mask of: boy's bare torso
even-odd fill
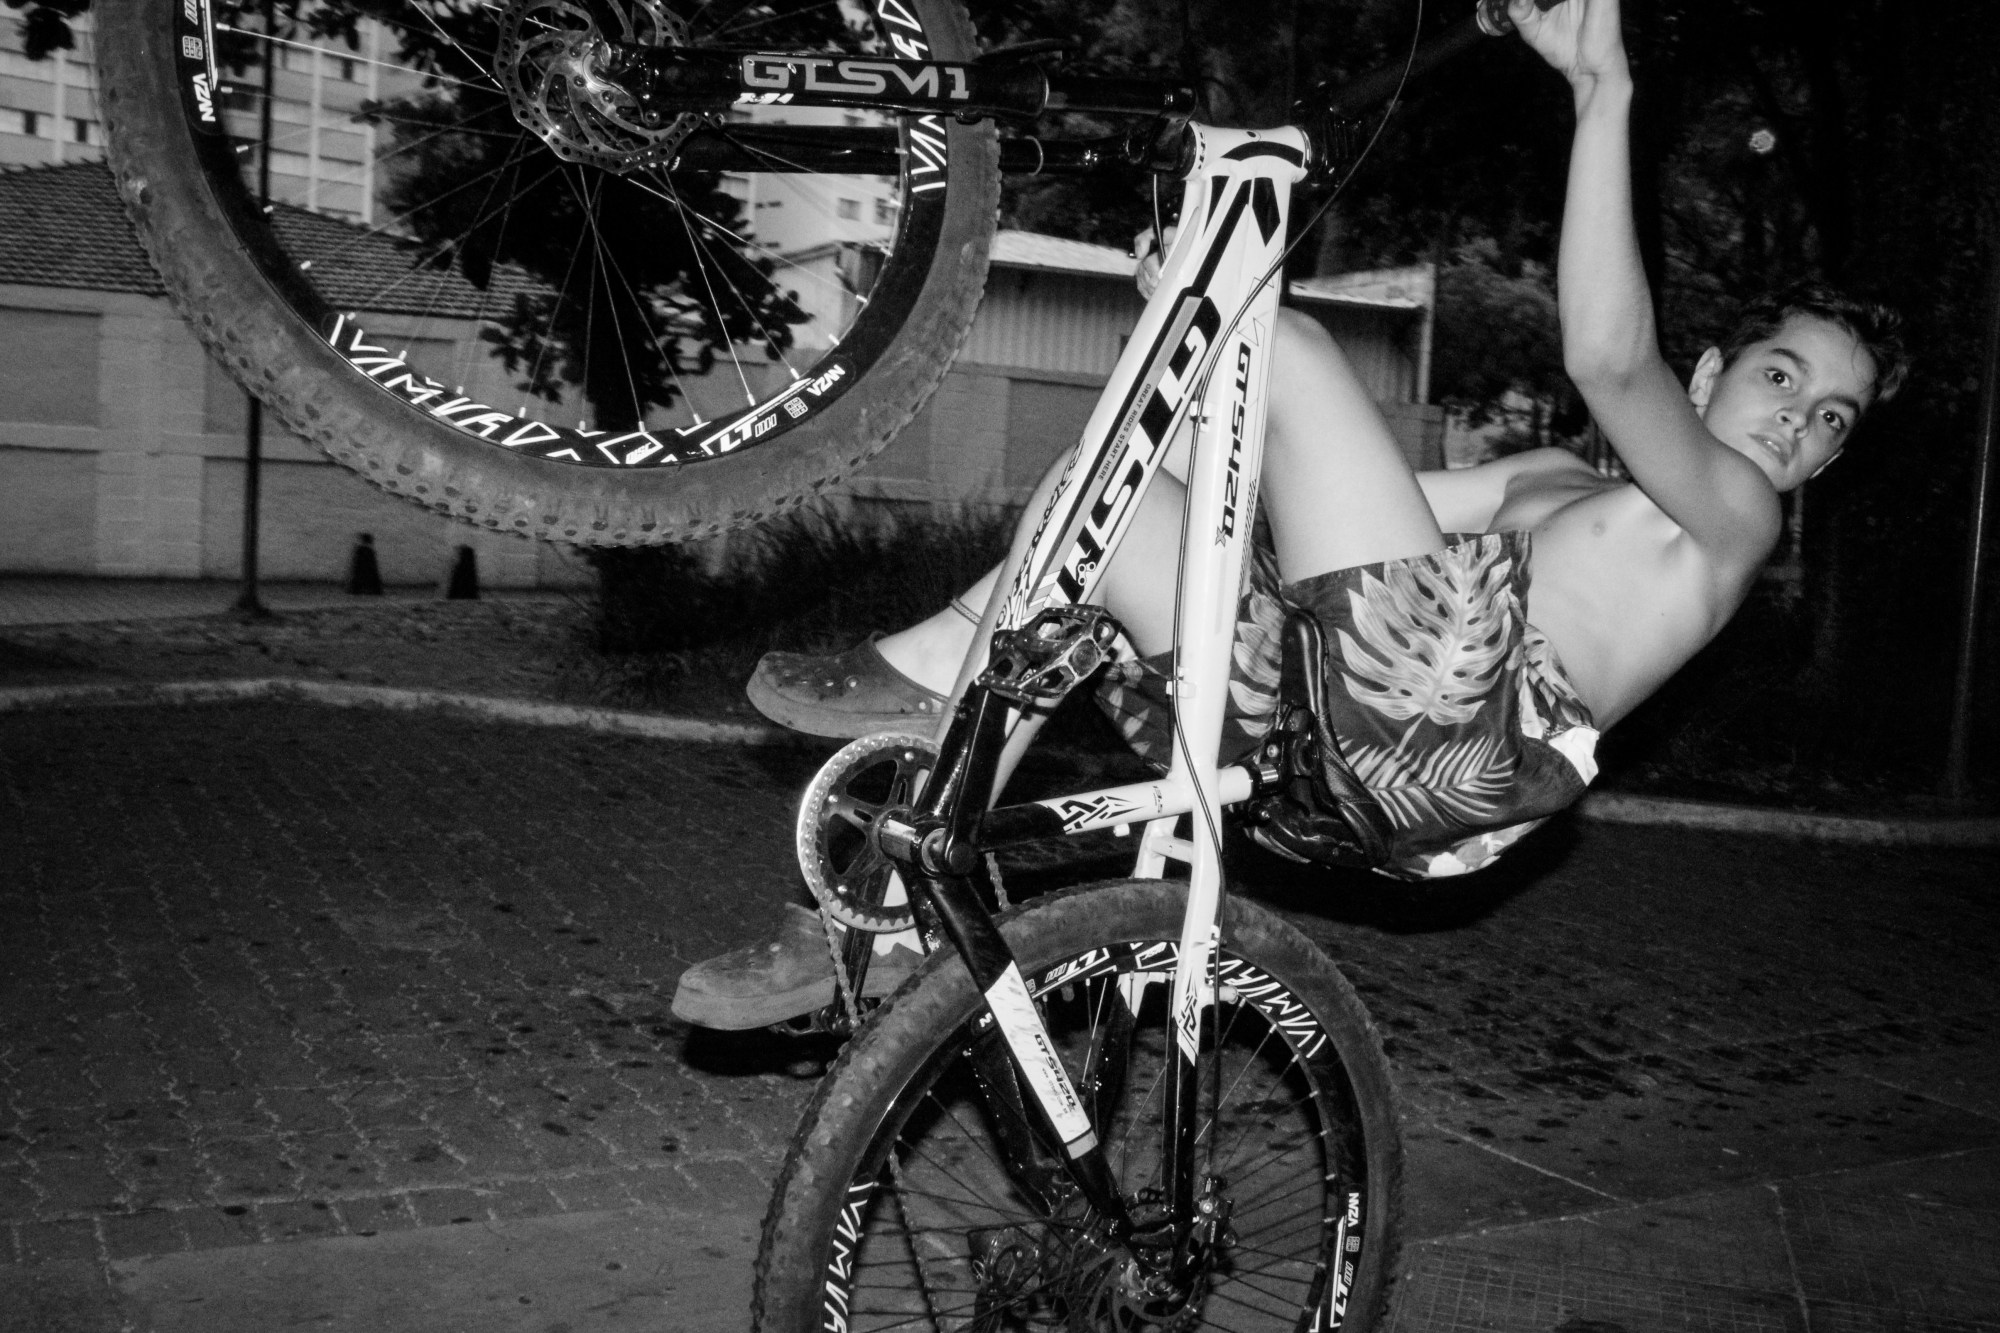
[[[1725,573],[1636,485],[1604,478],[1574,454],[1551,448],[1456,473],[1422,473],[1419,479],[1445,531],[1527,531],[1533,537],[1528,619],[1548,637],[1580,695],[1603,729],[1625,716],[1714,636],[1742,602],[1755,571]]]

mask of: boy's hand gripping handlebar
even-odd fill
[[[1479,0],[1476,17],[1480,30],[1487,35],[1496,37],[1508,35],[1515,31],[1515,25],[1508,13],[1509,0]],[[1564,0],[1535,0],[1535,7],[1539,10],[1545,12],[1561,4]]]

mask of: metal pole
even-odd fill
[[[1992,256],[1985,348],[1985,370],[1981,390],[1972,484],[1966,567],[1944,792],[1949,801],[1962,802],[1968,799],[1967,782],[1981,585],[1983,576],[1985,537],[1996,433],[2000,433],[2000,223],[1990,227]]]
[[[262,618],[272,615],[260,598],[258,558],[261,490],[261,450],[263,413],[261,400],[246,391],[248,410],[246,418],[241,583],[234,609],[247,617]],[[267,216],[270,211],[270,167],[275,69],[277,54],[273,0],[264,0],[262,7],[264,47],[258,164],[258,201]]]

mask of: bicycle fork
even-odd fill
[[[902,865],[918,910],[932,918],[965,961],[1013,1061],[991,1050],[977,1064],[990,1100],[997,1100],[1008,1150],[1025,1179],[1045,1194],[1047,1171],[1038,1167],[1028,1107],[1038,1108],[1043,1127],[1061,1149],[1061,1166],[1120,1242],[1131,1235],[1132,1222],[1079,1091],[1063,1066],[1012,953],[971,879],[980,857],[978,818],[990,805],[994,775],[1006,737],[1008,713],[1036,700],[1057,699],[1096,666],[1116,629],[1100,611],[1095,621],[1063,645],[1070,659],[1053,667],[1064,679],[1060,686],[1050,683],[1048,655],[1043,654],[1041,681],[1008,680],[1005,661],[987,672],[961,702],[923,801],[925,810],[906,823],[886,816],[878,827],[882,848]],[[1015,1069],[1028,1086],[1026,1098],[1014,1077]],[[1078,657],[1089,663],[1078,675]]]

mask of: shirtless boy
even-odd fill
[[[1623,718],[1716,635],[1743,602],[1781,533],[1780,495],[1801,485],[1840,454],[1867,408],[1897,390],[1906,371],[1893,312],[1803,284],[1752,305],[1728,345],[1706,350],[1684,389],[1662,357],[1631,213],[1628,115],[1632,91],[1616,0],[1569,0],[1544,14],[1529,0],[1511,0],[1509,11],[1524,39],[1572,85],[1576,118],[1557,273],[1565,367],[1632,479],[1613,482],[1564,450],[1542,449],[1462,471],[1414,473],[1335,343],[1316,323],[1288,312],[1281,322],[1268,416],[1263,499],[1277,569],[1261,592],[1320,616],[1329,642],[1354,638],[1352,602],[1401,577],[1435,590],[1487,562],[1527,636],[1510,669],[1527,662],[1528,683],[1498,682],[1494,699],[1520,697],[1517,743],[1534,751],[1519,769],[1543,774],[1491,816],[1426,828],[1401,873],[1447,873],[1484,860],[1462,851],[1468,833],[1504,842],[1584,790],[1596,733]],[[749,693],[763,712],[796,729],[834,737],[937,725],[999,571],[993,572],[932,619],[829,660],[774,654],[761,663]],[[794,908],[777,940],[709,960],[686,973],[674,1009],[688,1020],[729,1029],[770,1023],[830,1001],[833,986],[825,941],[812,914]],[[1102,597],[1142,655],[1172,647],[1172,568],[1176,567],[1182,488],[1160,478],[1101,584]],[[1369,740],[1408,734],[1385,726],[1361,735],[1335,719],[1346,756],[1370,787]],[[887,993],[908,969],[895,953],[870,965],[868,992]],[[1344,664],[1349,695],[1369,694],[1366,649]],[[1137,742],[1158,711],[1137,697],[1122,719]],[[1255,571],[1244,618],[1261,590]],[[1333,670],[1328,694],[1344,694]]]

